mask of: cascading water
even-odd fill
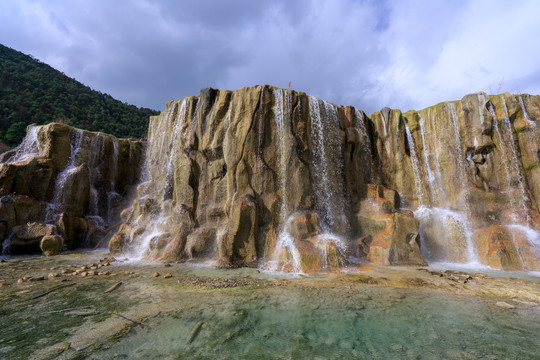
[[[424,193],[422,189],[422,182],[420,172],[419,164],[419,160],[416,152],[415,143],[412,135],[408,125],[406,121],[404,121],[406,135],[409,146],[411,163],[413,171],[413,175],[416,188],[416,193],[419,205],[425,205]]]
[[[172,214],[169,208],[173,197],[175,164],[184,144],[180,138],[189,117],[188,110],[188,99],[172,102],[163,113],[149,124],[148,146],[142,176],[143,182],[140,186],[140,200],[153,199],[158,199],[157,208],[147,221],[141,232],[130,234],[130,245],[126,252],[128,256],[139,259],[148,257],[156,241],[164,234],[168,233],[168,222]],[[197,104],[193,117],[197,115],[199,100]],[[135,223],[142,221],[143,215],[141,214]],[[193,134],[190,128],[190,139]],[[136,235],[138,242],[134,241]]]
[[[15,163],[23,160],[29,157],[38,156],[40,155],[40,151],[38,137],[41,127],[37,126],[33,126],[28,129],[26,136],[23,139],[21,143],[11,152],[7,154],[12,153],[12,155],[4,161],[0,161],[0,163]]]
[[[517,204],[513,204],[523,210],[523,214],[525,214],[527,224],[531,223],[528,213],[527,203],[528,201],[523,182],[523,178],[519,166],[512,128],[507,115],[506,103],[503,96],[501,96],[502,102],[504,106],[506,115],[501,122],[504,137],[498,128],[498,122],[495,111],[495,110],[490,102],[489,110],[493,117],[493,126],[499,138],[499,148],[501,152],[506,175],[507,188],[510,194],[508,194],[512,197],[511,190],[515,182],[519,195],[517,198]],[[512,213],[512,219],[514,223],[518,222],[520,217],[519,214],[514,211]],[[512,175],[508,163],[511,163],[514,173]],[[510,151],[506,151],[506,147],[508,147]]]
[[[287,220],[290,214],[290,210],[287,175],[288,161],[288,155],[291,146],[290,129],[286,120],[286,115],[289,115],[291,99],[291,95],[288,91],[285,95],[282,89],[277,89],[273,91],[274,99],[274,111],[279,142],[279,155],[278,173],[281,196],[280,217],[280,228],[274,253],[274,258],[279,259],[280,254],[285,250],[290,257],[293,268],[293,272],[298,273],[302,272],[300,264],[300,254],[286,226]],[[280,270],[277,266],[277,262],[272,270]]]
[[[64,189],[67,181],[72,174],[77,170],[78,159],[78,155],[80,151],[83,138],[83,131],[74,128],[70,135],[70,156],[68,162],[63,171],[60,172],[57,176],[53,193],[52,201],[46,205],[45,223],[54,223],[57,216],[62,210]]]
[[[335,233],[340,229],[342,231],[348,227],[347,220],[344,215],[346,206],[346,201],[343,195],[344,190],[340,133],[338,116],[336,107],[328,102],[309,96],[309,104],[311,124],[311,130],[310,134],[313,171],[312,176],[315,199],[315,208],[320,217],[323,231]]]
[[[419,114],[419,124],[421,137],[423,144],[423,156],[428,180],[429,198],[430,203],[421,203],[414,213],[416,218],[420,221],[421,248],[424,258],[431,263],[441,262],[460,263],[466,263],[471,266],[478,266],[479,262],[467,209],[460,211],[453,210],[449,206],[449,200],[442,179],[452,174],[443,174],[444,169],[440,165],[439,152],[441,148],[440,137],[445,135],[436,133],[438,127],[434,125],[437,118],[436,110],[429,109],[427,113]],[[446,120],[449,131],[447,137],[453,144],[448,149],[454,160],[460,179],[465,179],[465,169],[462,161],[460,137],[457,126],[457,115],[453,103],[447,103],[443,105],[448,115]],[[419,164],[414,147],[413,138],[407,125],[406,130],[411,149],[411,160],[416,174],[420,171],[415,169],[414,163]],[[425,132],[428,125],[432,135],[429,142]],[[430,153],[434,153],[435,161],[430,161]],[[417,185],[417,189],[422,189],[422,185]],[[442,122],[437,125],[445,128]],[[423,118],[427,118],[427,122]]]

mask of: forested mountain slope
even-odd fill
[[[147,132],[149,116],[159,114],[159,112],[148,108],[138,108],[115,99],[109,95],[93,90],[50,66],[32,57],[0,44],[0,141],[12,146],[17,145],[24,135],[26,126],[31,123],[44,124],[54,121],[59,121],[77,127],[93,131],[100,131],[120,137],[145,137]]]

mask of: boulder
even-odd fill
[[[80,247],[84,245],[88,235],[89,229],[88,221],[84,218],[71,216],[66,213],[61,213],[56,219],[55,224],[58,234],[61,235],[64,240],[64,246],[68,249]]]
[[[51,256],[60,254],[62,249],[62,239],[60,236],[54,235],[47,235],[42,238],[40,242],[40,247],[43,253],[43,255],[47,256]]]
[[[55,226],[41,223],[33,222],[22,225],[16,226],[13,229],[13,236],[11,240],[10,252],[14,254],[27,253],[34,253],[38,251],[42,239],[47,236],[54,235],[55,233]]]
[[[121,253],[124,249],[125,245],[128,243],[129,237],[128,233],[124,230],[125,231],[120,231],[114,234],[112,238],[110,240],[108,246],[109,252],[112,254],[117,254]]]

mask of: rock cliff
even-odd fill
[[[48,254],[58,253],[62,249],[93,246],[109,231],[108,227],[119,222],[119,213],[125,206],[125,197],[138,180],[139,164],[143,152],[143,145],[140,141],[121,139],[108,135],[80,130],[63,124],[52,123],[44,126],[30,126],[27,131],[27,135],[19,147],[0,155],[0,240],[4,254],[30,253],[41,250]]]
[[[386,108],[369,116],[350,106],[338,106],[302,93],[268,86],[255,86],[232,91],[205,89],[199,95],[168,103],[165,111],[151,119],[144,163],[137,173],[141,145],[127,140],[112,140],[104,154],[117,154],[118,162],[107,160],[99,170],[95,162],[73,162],[70,156],[80,133],[57,124],[49,126],[71,140],[58,141],[39,132],[39,155],[20,160],[20,149],[3,156],[4,162],[11,156],[18,161],[1,166],[0,190],[3,197],[18,196],[19,212],[17,224],[27,224],[45,212],[45,224],[52,224],[50,213],[55,214],[56,232],[42,228],[43,238],[60,232],[62,219],[69,215],[77,220],[94,213],[114,224],[109,199],[113,186],[126,189],[140,178],[135,201],[121,213],[122,224],[109,243],[109,250],[141,258],[207,261],[219,266],[262,266],[276,270],[311,272],[343,266],[352,258],[388,265],[420,265],[441,262],[520,270],[540,271],[540,220],[538,202],[540,191],[538,121],[540,117],[540,96],[506,94],[491,96],[481,93],[466,95],[462,100],[442,103],[423,110],[403,112]],[[6,220],[4,234],[24,233]],[[61,180],[69,188],[60,195],[54,189]],[[40,175],[27,177],[22,175],[25,170]],[[35,199],[45,209],[30,206]],[[24,180],[14,181],[16,170]]]

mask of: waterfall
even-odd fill
[[[14,234],[12,231],[7,238],[3,241],[2,246],[2,250],[0,254],[0,257],[5,257],[10,255],[10,250],[12,239],[14,235]]]
[[[413,172],[414,180],[416,187],[416,193],[418,200],[418,204],[421,205],[425,204],[424,194],[422,188],[422,183],[419,166],[419,160],[416,152],[414,139],[413,138],[407,122],[405,120],[404,122],[406,135],[409,146],[410,156]]]
[[[308,96],[311,123],[310,140],[310,147],[313,167],[312,180],[315,199],[315,208],[321,220],[321,225],[324,231],[333,233],[340,229],[342,232],[347,229],[347,221],[345,215],[346,201],[344,197],[344,188],[341,147],[341,141],[337,108],[330,103]]]
[[[113,138],[113,147],[112,158],[110,162],[111,166],[109,175],[110,179],[110,189],[107,193],[107,223],[111,224],[113,220],[112,217],[113,215],[114,201],[121,197],[116,190],[116,181],[118,174],[118,151],[119,143],[117,138]]]
[[[450,117],[452,124],[454,132],[454,142],[455,160],[457,164],[458,176],[461,180],[462,178],[465,183],[467,182],[467,175],[465,165],[463,159],[462,147],[459,129],[459,120],[455,106],[453,103],[447,103],[450,110]],[[465,188],[466,184],[463,184]]]
[[[429,150],[425,135],[425,125],[423,117],[419,115],[419,124],[421,137],[423,146],[424,164],[427,172],[427,176],[429,184],[430,194],[430,198],[439,196],[441,195],[436,193],[441,191],[435,182],[435,177],[431,168],[429,157]],[[429,201],[432,202],[432,200]]]
[[[293,239],[288,232],[286,224],[291,211],[289,201],[290,196],[288,190],[288,177],[287,170],[289,166],[288,160],[289,160],[288,154],[291,146],[290,131],[285,115],[289,116],[291,97],[291,92],[284,93],[282,89],[277,89],[273,91],[275,105],[274,110],[277,132],[277,137],[279,142],[278,153],[278,173],[281,196],[280,217],[279,215],[280,227],[274,252],[274,258],[279,259],[280,253],[285,250],[290,255],[294,273],[302,273],[300,263],[300,254]],[[280,270],[274,266],[273,270]]]
[[[526,108],[523,101],[522,96],[519,96],[519,103],[523,113],[525,119],[528,124],[534,127],[536,126],[536,123],[531,120],[526,110]],[[505,106],[506,108],[506,103]],[[502,95],[501,96],[502,98]]]
[[[80,151],[83,138],[83,131],[78,129],[73,129],[70,135],[70,156],[68,162],[63,171],[60,172],[57,176],[53,193],[52,201],[46,205],[45,223],[54,223],[57,215],[62,211],[64,188],[67,181],[70,176],[77,168],[77,157]]]
[[[23,139],[21,143],[13,150],[14,153],[4,162],[0,160],[0,164],[1,163],[13,163],[21,161],[29,157],[36,156],[40,156],[40,151],[38,137],[41,127],[37,126],[31,126],[28,130],[26,135]],[[0,159],[3,157],[0,154]],[[11,151],[7,153],[13,153]]]
[[[513,134],[513,130],[509,118],[505,98],[501,95],[502,104],[505,112],[505,116],[501,121],[504,133],[507,134],[508,141],[505,141],[510,150],[510,159],[516,175],[517,182],[517,186],[520,196],[518,205],[523,209],[526,216],[526,223],[529,224],[531,220],[528,211],[527,204],[528,200],[523,180],[523,177],[520,170],[518,157]],[[519,216],[514,213],[513,215],[514,219],[513,220],[517,222],[519,220]],[[508,176],[508,185],[511,186],[512,182],[511,178]],[[493,114],[495,124],[497,121],[494,111]],[[502,151],[504,148],[504,144],[500,144]],[[526,112],[524,106],[523,107],[524,115]],[[520,96],[520,103],[523,104]],[[528,116],[526,115],[526,119],[528,120]]]
[[[456,165],[459,179],[466,179],[466,174],[464,164],[462,160],[461,143],[458,128],[458,120],[454,104],[446,103],[442,105],[447,109],[449,132],[438,133],[435,123],[437,116],[436,110],[427,109],[427,114],[419,114],[419,124],[421,137],[423,144],[423,152],[424,164],[429,182],[428,184],[430,204],[422,203],[414,212],[415,216],[420,222],[420,232],[421,248],[423,255],[428,262],[433,263],[439,262],[464,263],[471,265],[478,265],[479,261],[470,221],[467,207],[462,211],[452,210],[449,206],[447,193],[443,185],[442,169],[439,158],[439,151],[443,151],[439,145],[442,137],[446,136],[450,140],[449,149]],[[414,148],[414,140],[406,122],[405,123],[415,178],[420,173],[418,156]],[[426,125],[430,126],[430,138],[426,136]],[[421,191],[421,186],[417,180],[417,191]],[[434,160],[430,161],[431,152],[435,155]],[[437,124],[444,127],[442,123]],[[428,139],[432,140],[431,145]],[[433,162],[433,169],[430,168]]]
[[[160,115],[151,119],[149,126],[148,143],[142,177],[143,181],[140,188],[139,195],[140,201],[151,200],[157,200],[159,206],[150,214],[140,214],[133,224],[144,224],[144,228],[139,232],[130,232],[130,244],[127,250],[127,254],[135,258],[143,258],[149,255],[154,242],[162,235],[168,232],[168,222],[173,213],[170,207],[173,196],[175,164],[178,160],[178,156],[184,154],[182,150],[186,143],[182,136],[185,126],[189,125],[189,120],[194,121],[199,109],[199,100],[197,104],[193,115],[190,119],[188,108],[189,102],[187,98],[182,100],[169,103],[166,110]],[[189,129],[190,136],[188,142],[193,136],[193,127]]]

